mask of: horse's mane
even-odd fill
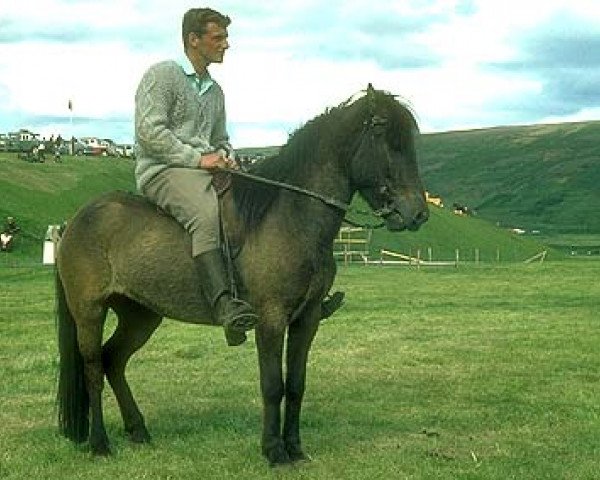
[[[321,154],[318,150],[321,138],[329,136],[341,155],[347,157],[364,126],[364,121],[369,116],[368,103],[364,97],[353,96],[336,107],[328,109],[293,132],[277,154],[258,161],[249,168],[249,173],[259,176],[293,185],[300,185],[311,162],[318,162]],[[253,181],[239,176],[234,176],[232,181],[233,199],[239,218],[247,230],[252,230],[258,226],[275,200],[281,192],[280,188]],[[390,138],[389,143],[391,148],[406,148],[413,135],[418,128],[412,110],[403,102],[399,102],[394,95],[383,91],[375,91],[376,101],[383,105],[388,114],[389,132],[396,132],[397,138]]]

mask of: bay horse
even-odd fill
[[[200,289],[201,281],[192,261],[190,239],[182,227],[141,196],[122,192],[110,192],[81,207],[64,231],[57,250],[56,269],[59,366],[57,402],[60,433],[79,444],[88,440],[91,453],[101,455],[111,453],[103,418],[101,395],[105,375],[117,400],[127,434],[135,442],[147,442],[151,437],[125,377],[125,368],[131,356],[146,343],[164,317],[196,324],[216,323]],[[305,387],[307,356],[319,325],[322,302],[333,283],[336,269],[332,245],[344,218],[344,210],[314,197],[235,176],[220,200],[223,225],[232,248],[239,295],[253,305],[260,319],[255,331],[263,409],[262,452],[272,466],[305,459],[300,440],[300,413]],[[415,141],[419,130],[411,110],[389,93],[375,89],[369,84],[365,94],[326,111],[298,129],[276,155],[255,165],[251,174],[313,192],[347,205],[357,191],[383,219],[390,231],[415,230],[429,217],[418,169]],[[102,344],[104,322],[109,308],[116,313],[118,323],[111,337]],[[287,339],[285,378],[283,372],[283,350]]]

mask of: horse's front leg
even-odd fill
[[[263,419],[262,452],[268,460],[271,465],[289,463],[290,459],[281,437],[281,403],[284,391],[282,372],[282,357],[285,328],[283,325],[274,325],[264,321],[256,329],[256,339],[258,351],[261,390],[263,401]]]
[[[284,445],[291,461],[304,460],[308,458],[304,453],[301,447],[300,430],[300,415],[302,402],[305,390],[306,374],[306,368],[309,350],[319,325],[319,316],[315,315],[304,316],[298,319],[289,326],[288,333],[287,358],[287,373],[285,387],[285,416],[283,434]]]

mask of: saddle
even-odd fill
[[[232,174],[226,171],[216,171],[212,176],[212,185],[216,192],[218,197],[221,198],[224,193],[231,187],[232,179]]]

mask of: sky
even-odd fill
[[[491,127],[600,119],[600,0],[333,0],[214,0],[211,4],[169,0],[0,0],[0,134],[26,128],[43,135],[95,136],[126,144],[134,141],[133,115],[135,90],[144,71],[154,63],[165,59],[184,60],[180,20],[188,8],[210,6],[231,17],[229,47],[223,64],[210,65],[210,72],[225,90],[228,128],[233,145],[238,148],[283,145],[291,133],[309,120],[366,88],[367,84],[400,96],[413,108],[423,133]]]

